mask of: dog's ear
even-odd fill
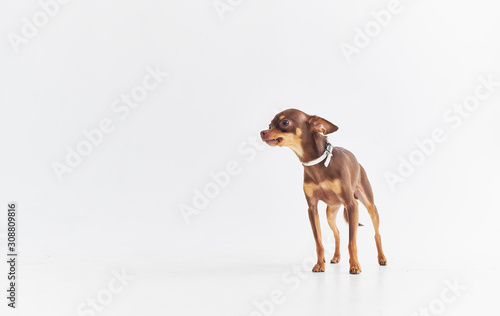
[[[317,132],[321,133],[325,135],[332,133],[338,130],[338,127],[330,122],[320,117],[316,116],[311,116],[309,120],[308,119],[308,124],[311,130]]]

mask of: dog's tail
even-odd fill
[[[343,213],[345,221],[348,223],[349,221],[347,209],[344,206],[344,211]],[[361,223],[358,223],[358,226],[365,226]]]

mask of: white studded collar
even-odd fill
[[[303,166],[312,166],[318,164],[324,160],[325,160],[325,163],[324,164],[326,168],[328,166],[332,156],[332,149],[333,147],[330,142],[326,138],[326,143],[325,150],[321,156],[311,161],[303,163],[302,162]],[[326,157],[326,161],[325,159]]]

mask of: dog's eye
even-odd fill
[[[283,120],[285,121],[281,121],[283,122],[281,123],[283,127],[285,127],[289,126],[289,121],[287,120]]]

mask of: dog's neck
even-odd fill
[[[319,133],[313,133],[307,138],[302,140],[302,146],[303,152],[302,157],[298,155],[300,162],[305,163],[311,161],[318,158],[324,153],[326,146],[326,136]]]

